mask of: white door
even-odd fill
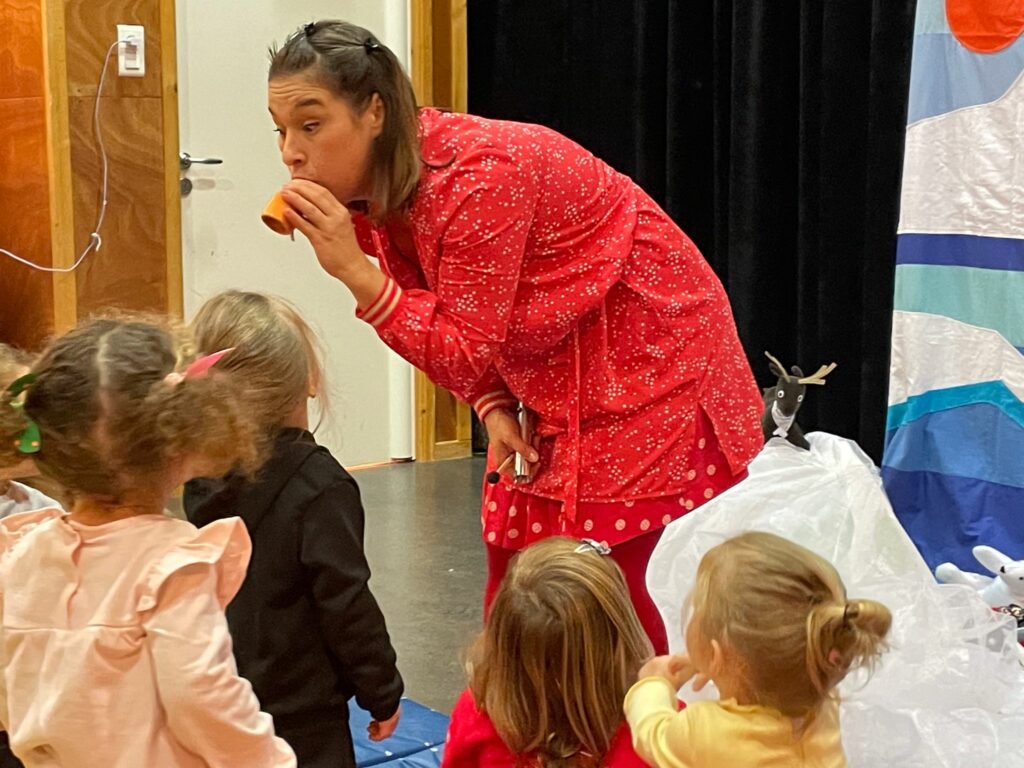
[[[259,214],[268,199],[288,177],[279,156],[266,102],[267,49],[303,24],[316,19],[342,18],[370,29],[408,65],[408,0],[307,0],[303,3],[269,0],[176,0],[180,148],[194,157],[222,158],[222,165],[193,165],[184,175],[194,184],[191,193],[182,199],[183,282],[185,315],[189,319],[205,299],[226,288],[272,292],[293,301],[318,331],[324,341],[331,410],[316,436],[347,466],[411,456],[411,378],[408,366],[387,350],[369,326],[354,318],[354,302],[345,288],[322,272],[307,241],[297,234],[295,243],[272,232],[261,223]]]

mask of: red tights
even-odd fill
[[[666,631],[661,618],[646,588],[646,570],[651,555],[663,531],[659,529],[614,546],[611,555],[624,573],[634,606],[640,621],[652,643],[655,653],[660,655],[668,652]],[[486,615],[512,558],[517,551],[486,544],[488,572],[484,606]]]

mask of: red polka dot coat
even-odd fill
[[[761,398],[741,346],[724,289],[691,240],[635,183],[568,139],[544,127],[424,109],[419,113],[423,172],[404,225],[376,225],[362,215],[354,216],[359,242],[391,278],[376,301],[358,313],[392,349],[458,397],[474,405],[479,415],[521,402],[537,413],[541,460],[534,482],[527,486],[501,485],[484,493],[484,536],[492,543],[515,548],[556,532],[617,543],[656,529],[732,484],[761,447]]]

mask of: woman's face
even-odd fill
[[[370,160],[373,143],[383,128],[384,110],[380,95],[374,94],[363,114],[357,114],[345,99],[337,96],[304,74],[274,78],[268,85],[268,106],[279,136],[278,144],[282,160],[289,170],[292,178],[313,181],[327,188],[343,204],[369,199],[372,188]]]

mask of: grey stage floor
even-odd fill
[[[353,473],[362,491],[366,517],[365,549],[372,570],[371,587],[385,614],[409,697],[447,713],[464,686],[463,652],[480,627],[486,566],[479,522],[479,503],[484,463],[483,457],[423,464],[410,463],[363,470]]]

